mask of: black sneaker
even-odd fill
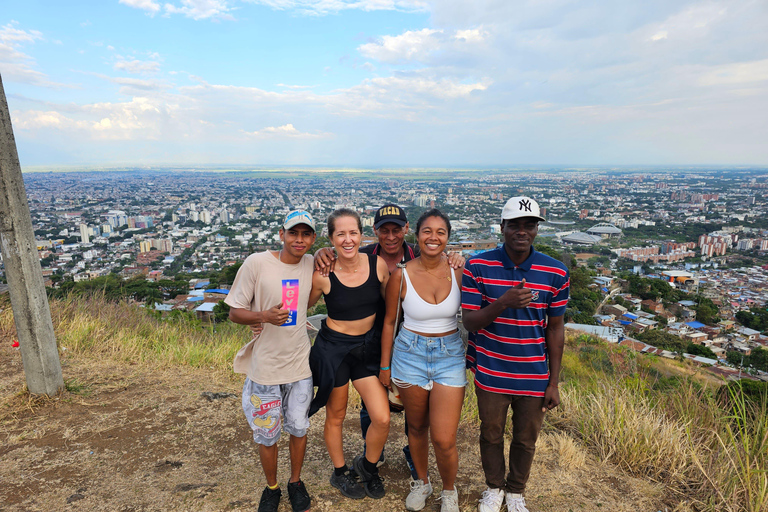
[[[378,461],[377,462],[375,466],[380,467],[385,464],[386,460],[385,456],[385,452],[386,444],[385,447],[382,451]],[[366,453],[366,451],[365,447],[364,447],[362,456],[365,457]]]
[[[384,497],[385,491],[383,481],[378,472],[372,474],[365,470],[363,463],[363,456],[356,456],[353,462],[353,466],[360,478],[366,495],[374,499],[380,499]]]
[[[258,512],[277,512],[280,499],[282,493],[280,488],[273,490],[266,486],[263,492],[259,503]]]
[[[341,475],[337,476],[335,471],[331,474],[330,481],[331,485],[335,487],[346,497],[353,499],[361,499],[365,497],[366,493],[362,486],[358,482],[355,476],[353,476],[349,469]]]
[[[310,509],[311,504],[311,500],[309,495],[303,482],[300,480],[293,483],[288,481],[287,489],[293,512],[305,512]]]

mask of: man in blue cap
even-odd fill
[[[306,449],[309,408],[313,393],[312,375],[309,364],[310,342],[306,328],[307,305],[312,285],[313,259],[308,253],[316,238],[313,218],[307,211],[298,210],[288,213],[279,234],[283,244],[280,250],[251,254],[239,269],[225,302],[231,307],[229,317],[233,322],[257,328],[253,339],[239,350],[234,360],[234,372],[246,374],[242,395],[242,407],[253,433],[267,484],[261,495],[258,512],[277,512],[282,493],[277,480],[278,441],[283,430],[289,434],[291,470],[287,488],[293,512],[304,512],[310,509],[310,497],[300,477]]]

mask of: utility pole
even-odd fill
[[[62,371],[36,245],[27,198],[22,176],[8,105],[0,76],[0,242],[15,324],[18,336],[27,385],[30,393],[53,395],[64,387]]]

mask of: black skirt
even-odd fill
[[[329,328],[324,319],[311,350],[309,360],[314,385],[317,387],[314,398],[310,406],[309,415],[311,416],[325,406],[335,385],[337,371],[341,363],[350,351],[362,347],[362,359],[366,368],[373,377],[378,375],[381,351],[380,343],[381,331],[375,327],[364,334],[355,336],[337,332]]]

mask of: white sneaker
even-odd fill
[[[501,489],[495,489],[489,488],[484,491],[478,504],[478,512],[499,512],[504,498],[504,491]]]
[[[426,499],[433,493],[433,490],[430,482],[425,483],[420,479],[418,480],[411,480],[410,484],[411,490],[405,501],[406,509],[410,511],[417,511],[422,510],[425,506]]]
[[[522,494],[518,494],[506,492],[506,503],[508,512],[530,512],[526,507],[525,500]]]
[[[440,497],[441,503],[441,512],[460,512],[458,502],[458,493],[456,489],[452,490],[443,490]]]

